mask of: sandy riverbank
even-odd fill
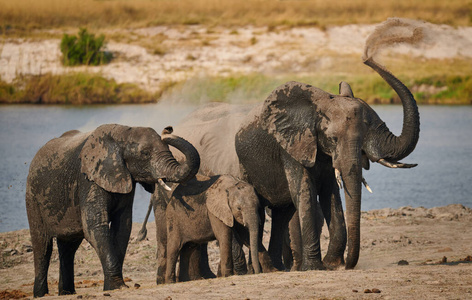
[[[360,260],[355,270],[287,272],[230,277],[156,286],[155,281],[156,270],[154,224],[148,226],[148,238],[142,242],[136,242],[135,238],[141,224],[135,223],[124,266],[124,276],[128,278],[129,289],[103,292],[101,267],[94,251],[87,242],[83,242],[76,256],[76,285],[78,295],[64,296],[59,299],[92,299],[96,298],[119,299],[393,299],[472,299],[472,233],[472,209],[457,204],[430,209],[405,207],[398,209],[386,209],[363,212],[362,219]],[[12,290],[31,299],[34,274],[30,239],[28,229],[0,234],[0,245],[2,253],[0,264],[0,299],[8,299]],[[54,248],[49,275],[51,300],[57,298],[58,262],[57,248]],[[213,243],[210,252],[211,265],[215,268],[218,261],[217,250]],[[326,227],[323,231],[322,246],[326,251],[328,239]],[[399,265],[399,261],[406,261],[408,265]],[[366,293],[366,290],[375,291],[381,293]]]

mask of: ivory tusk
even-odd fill
[[[336,181],[340,189],[343,189],[341,174],[339,170],[337,169],[335,169],[335,173]]]
[[[379,159],[378,162],[379,163],[384,166],[391,168],[412,168],[417,166],[417,164],[409,164],[398,162],[389,162],[384,159]]]
[[[365,178],[362,178],[362,182],[366,188],[370,193],[373,193],[372,189],[370,187],[366,181]]]
[[[162,187],[168,191],[169,191],[173,190],[168,186],[166,184],[160,177],[158,180],[158,182]]]

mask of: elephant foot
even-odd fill
[[[313,270],[326,270],[326,268],[323,263],[319,260],[312,260],[308,262],[304,262],[302,266],[302,271]]]
[[[44,290],[38,290],[34,289],[33,294],[34,298],[43,297],[48,294],[48,289]]]
[[[165,282],[165,278],[161,276],[157,276],[156,280],[156,284],[158,285],[160,284],[164,284]]]
[[[122,276],[114,276],[106,278],[105,277],[104,284],[104,291],[111,290],[119,289],[123,288],[127,288],[129,287],[125,284],[123,279]]]
[[[333,270],[339,268],[339,267],[344,265],[344,260],[342,256],[341,257],[337,256],[330,256],[326,255],[323,260],[323,263],[328,269]]]
[[[74,290],[60,290],[59,293],[60,296],[65,295],[72,295],[76,294],[76,291]]]

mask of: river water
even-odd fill
[[[418,163],[418,167],[411,169],[389,169],[376,164],[371,164],[371,169],[363,173],[373,191],[373,195],[363,189],[362,211],[389,207],[417,206],[432,207],[458,203],[472,208],[472,170],[470,164],[472,160],[472,106],[420,106],[421,129],[419,142],[414,152],[403,161],[410,163]],[[85,107],[16,105],[0,107],[0,232],[28,228],[24,198],[26,181],[30,162],[39,148],[52,138],[60,136],[63,132],[73,129],[89,131],[104,123],[117,123],[135,126],[151,126],[159,133],[165,126],[178,124],[181,119],[196,107],[189,105],[161,104],[146,105],[100,106],[89,106]],[[372,106],[395,134],[400,134],[402,121],[402,106]],[[150,196],[138,185],[133,212],[133,222],[142,222],[145,216]]]

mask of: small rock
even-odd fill
[[[448,257],[444,256],[441,261],[441,263],[447,263],[447,258]]]
[[[354,289],[353,288],[352,292],[357,293],[358,293],[358,290]]]
[[[134,284],[134,288],[138,289],[139,288],[141,287],[140,284],[136,283]]]
[[[77,298],[78,299],[82,299],[84,297],[82,295],[78,295]]]
[[[364,292],[365,293],[371,293],[373,292],[369,289],[365,289]]]
[[[400,260],[398,263],[399,266],[408,265],[409,265],[409,262],[405,260]]]
[[[372,293],[381,293],[381,291],[379,289],[375,288],[373,288],[372,291]]]
[[[103,296],[111,297],[111,294],[109,293],[104,293]]]

